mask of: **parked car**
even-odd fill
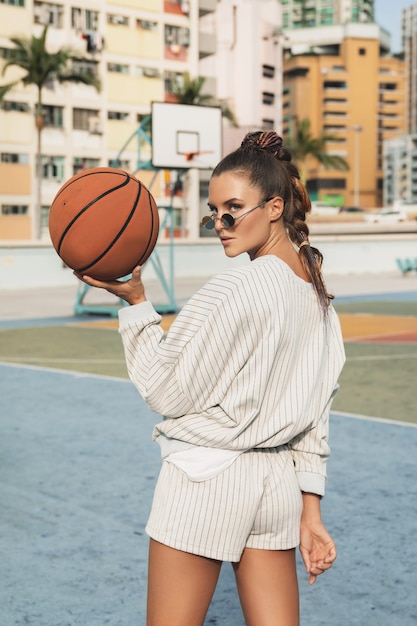
[[[339,207],[333,206],[321,201],[311,201],[312,211],[312,215],[336,215],[339,211]]]
[[[339,209],[339,213],[364,213],[364,209],[354,206],[346,206],[348,207],[343,206]]]
[[[371,223],[395,223],[402,222],[407,220],[407,213],[401,210],[392,208],[384,208],[376,212],[369,213],[364,216],[364,221]]]

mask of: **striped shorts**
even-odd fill
[[[171,463],[163,461],[146,530],[147,534],[154,540],[179,550],[217,560],[238,562],[245,547],[268,550],[285,550],[298,546],[300,538],[300,520],[302,508],[302,498],[295,471],[291,453],[285,445],[279,448],[263,450],[251,450],[242,454],[225,470],[214,478],[201,482],[193,482],[179,469]]]

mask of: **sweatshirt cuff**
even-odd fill
[[[298,472],[296,473],[299,485],[301,491],[308,493],[313,493],[320,496],[325,496],[325,488],[326,478],[319,474],[307,472]]]
[[[119,331],[123,330],[123,329],[133,325],[140,325],[145,326],[152,323],[159,324],[162,318],[155,310],[151,302],[147,300],[141,303],[122,308],[118,311],[119,323]]]

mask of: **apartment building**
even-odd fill
[[[413,134],[417,134],[417,4],[414,4],[402,10],[402,18],[401,22],[402,28],[402,47],[404,54],[406,69],[407,108],[407,132]]]
[[[291,136],[297,120],[310,119],[312,135],[317,136],[324,133],[335,138],[328,146],[328,153],[341,156],[348,162],[349,170],[345,172],[325,169],[314,161],[309,161],[307,171],[308,187],[313,200],[319,199],[335,205],[359,205],[364,208],[380,207],[383,202],[383,141],[403,135],[406,129],[405,98],[405,68],[403,60],[389,56],[390,44],[389,35],[376,24],[368,23],[347,23],[334,25],[285,31],[287,49],[284,64],[284,136]]]
[[[281,0],[283,8],[283,25],[284,29],[289,29],[308,28],[335,24],[356,23],[372,23],[374,20],[374,0]]]
[[[408,134],[385,142],[384,149],[384,201],[386,206],[402,204],[405,205],[417,205],[417,134]]]
[[[240,129],[233,129],[225,122],[223,128],[223,151],[227,152],[238,144],[246,130],[271,127],[280,129],[282,117],[282,59],[281,6],[276,0],[219,0],[91,0],[87,6],[78,0],[3,0],[0,4],[0,72],[10,53],[10,37],[39,35],[48,23],[47,45],[50,52],[67,45],[74,51],[73,68],[91,72],[101,78],[101,92],[80,84],[54,85],[43,94],[45,128],[42,132],[42,219],[44,240],[47,236],[48,207],[62,183],[82,169],[99,166],[115,165],[134,173],[151,159],[151,150],[148,142],[142,140],[138,128],[150,113],[152,101],[174,102],[172,88],[174,79],[181,79],[184,72],[206,78],[203,91],[227,103],[237,119]],[[0,104],[0,240],[30,240],[33,235],[33,218],[36,199],[36,130],[34,122],[36,91],[18,84]],[[186,177],[183,198],[175,198],[175,234],[193,240],[211,235],[198,225],[207,209],[208,172],[191,170]],[[140,177],[146,185],[152,180],[152,191],[160,205],[166,205],[176,175],[175,171],[161,171],[155,180],[153,171],[140,169]],[[8,83],[20,77],[17,69],[9,68],[0,83]]]
[[[62,0],[51,2],[40,0],[2,0],[0,7],[0,74],[12,46],[10,38],[16,36],[29,38],[42,32],[44,25],[48,24],[47,45],[51,52],[68,45],[73,52],[73,69],[82,69],[100,77],[102,88],[100,92],[81,84],[54,84],[43,92],[44,129],[42,133],[42,213],[43,231],[46,236],[49,207],[57,191],[65,180],[85,168],[115,164],[134,173],[142,161],[150,158],[149,145],[138,142],[137,130],[142,120],[151,112],[151,101],[172,101],[172,81],[187,71],[193,76],[199,75],[199,60],[216,52],[216,36],[203,23],[206,16],[216,9],[216,0],[93,0],[86,4],[76,0]],[[20,82],[0,104],[0,240],[28,240],[32,238],[34,207],[36,192],[36,131],[34,121],[36,88],[24,88]],[[11,66],[0,80],[2,84],[18,80],[23,74]],[[153,191],[157,195],[169,182],[169,171]],[[206,88],[215,93],[215,77],[211,77]],[[151,172],[142,171],[140,177],[146,183],[150,180]]]

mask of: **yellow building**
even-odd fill
[[[327,145],[327,153],[343,157],[350,165],[347,172],[326,169],[311,158],[307,163],[307,183],[312,200],[322,200],[330,204],[371,208],[383,205],[383,141],[404,135],[406,127],[405,67],[404,62],[389,55],[389,42],[384,41],[384,34],[376,24],[347,24],[313,29],[301,29],[294,34],[290,33],[290,38],[284,63],[283,134],[288,137],[294,132],[296,122],[306,118],[310,119],[312,136],[317,137],[322,133],[333,136],[335,140]]]
[[[133,172],[137,170],[138,149],[136,131],[142,119],[151,112],[151,101],[171,101],[172,80],[187,71],[194,77],[199,73],[199,59],[214,52],[216,48],[214,32],[199,34],[201,18],[215,10],[217,0],[110,0],[91,0],[87,3],[74,0],[47,2],[40,0],[3,0],[0,4],[0,85],[17,80],[23,75],[13,66],[1,77],[5,61],[10,57],[11,38],[15,36],[28,38],[41,33],[44,25],[48,23],[47,46],[50,52],[69,46],[73,52],[73,69],[91,72],[100,77],[102,88],[100,92],[80,84],[54,84],[43,93],[42,169],[41,203],[43,232],[46,238],[49,206],[62,183],[83,168],[114,164],[116,158],[119,166]],[[34,115],[37,89],[18,83],[0,104],[0,240],[30,240],[33,233],[37,191],[35,172],[37,143]],[[140,176],[146,184],[146,173]]]

